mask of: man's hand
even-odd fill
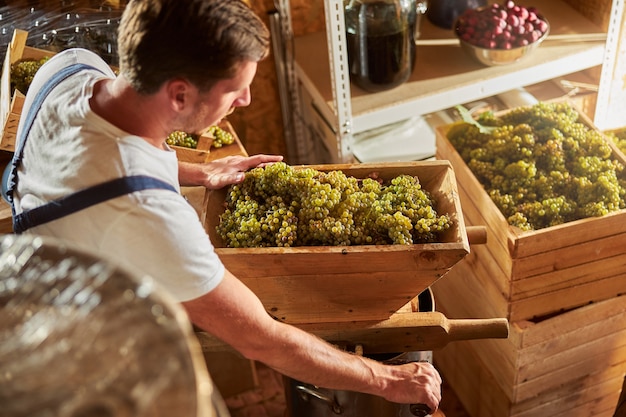
[[[240,156],[229,156],[206,163],[199,163],[179,162],[179,181],[181,186],[203,186],[209,189],[219,189],[229,185],[240,183],[245,179],[245,172],[252,168],[265,166],[269,164],[282,161],[283,157],[279,155],[271,155],[259,154],[250,157]]]

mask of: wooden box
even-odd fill
[[[8,46],[2,68],[2,75],[0,81],[0,117],[2,117],[2,138],[0,142],[0,150],[13,152],[15,148],[15,142],[18,125],[25,98],[25,93],[18,90],[11,92],[10,79],[10,73],[11,65],[23,59],[33,59],[37,60],[55,55],[52,51],[43,50],[26,46],[28,32],[22,30],[16,29],[13,34],[12,40]]]
[[[458,187],[464,218],[468,227],[476,225],[485,226],[487,230],[487,243],[473,248],[476,255],[474,264],[476,280],[475,285],[484,286],[490,297],[484,301],[491,305],[493,316],[506,317],[512,322],[555,313],[595,301],[612,298],[623,292],[626,287],[626,210],[617,211],[603,217],[587,218],[539,230],[525,232],[510,226],[478,180],[446,137],[446,127],[437,130],[436,148],[437,159],[449,160],[458,178]],[[624,161],[623,156],[612,143],[615,158]]]
[[[326,246],[282,248],[225,248],[215,229],[224,210],[225,189],[208,193],[205,225],[218,254],[228,269],[254,291],[264,304],[268,312],[280,320],[293,323],[342,322],[386,319],[440,278],[469,253],[469,245],[457,191],[454,172],[448,161],[431,161],[427,162],[371,164],[352,164],[307,166],[322,171],[339,170],[358,179],[377,171],[383,179],[390,179],[400,174],[417,175],[424,189],[430,192],[435,201],[438,213],[450,215],[454,225],[441,237],[441,242],[427,244],[401,245]]]
[[[622,295],[574,309],[540,320],[526,320],[510,323],[509,339],[466,341],[456,342],[434,352],[434,362],[472,417],[532,417],[536,416],[567,417],[589,416],[609,417],[613,415],[626,370],[626,296]],[[450,317],[480,317],[490,314],[489,295],[477,279],[478,271],[474,271],[473,252],[453,268],[447,276],[432,287],[439,310]]]
[[[222,146],[218,148],[212,147],[213,139],[212,135],[206,134],[202,135],[199,139],[197,149],[177,146],[170,146],[176,151],[178,159],[185,162],[203,163],[231,155],[237,155],[248,156],[244,148],[232,125],[226,120],[221,120],[217,126],[233,135],[234,141],[232,144]]]
[[[192,148],[174,145],[170,146],[176,153],[179,161],[187,162],[202,163],[207,162],[209,158],[211,150],[212,138],[207,135],[202,135],[198,140],[198,144],[196,148]]]

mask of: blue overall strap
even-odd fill
[[[23,127],[20,136],[16,138],[15,151],[11,165],[10,177],[7,182],[7,196],[12,207],[14,232],[19,234],[30,228],[65,216],[103,201],[140,190],[160,188],[178,192],[172,185],[152,177],[144,176],[138,176],[124,177],[90,187],[67,196],[53,201],[28,211],[17,214],[13,200],[13,193],[17,185],[17,171],[22,160],[26,140],[39,110],[47,96],[60,82],[79,71],[88,69],[99,70],[87,64],[77,63],[64,68],[50,77],[38,92],[34,99],[32,104],[25,116]]]
[[[21,134],[16,138],[15,149],[11,164],[11,171],[9,175],[6,192],[7,198],[12,206],[13,214],[15,214],[13,202],[13,193],[17,185],[17,171],[21,163],[25,146],[26,139],[37,115],[45,99],[54,88],[62,81],[72,75],[82,70],[90,69],[99,70],[92,66],[81,63],[76,63],[62,69],[53,75],[47,80],[34,98],[29,110],[26,114]]]
[[[110,181],[87,188],[30,210],[19,214],[13,217],[13,226],[14,232],[18,234],[32,227],[58,219],[104,201],[137,191],[148,189],[164,189],[176,192],[178,191],[170,184],[150,176],[137,175],[135,176],[121,177]]]

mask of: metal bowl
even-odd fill
[[[534,42],[525,46],[508,49],[499,49],[485,48],[471,44],[463,40],[458,34],[457,28],[458,26],[458,19],[455,24],[454,31],[458,39],[462,49],[470,56],[480,63],[489,66],[508,65],[519,61],[532,53],[546,38],[550,31],[550,24],[543,16],[542,18],[548,25],[546,32],[538,39]]]

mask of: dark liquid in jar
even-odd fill
[[[403,30],[395,33],[373,36],[359,36],[353,33],[347,32],[348,60],[351,80],[364,90],[372,92],[387,90],[402,84],[408,80],[414,67],[415,47],[412,28],[408,27]]]

